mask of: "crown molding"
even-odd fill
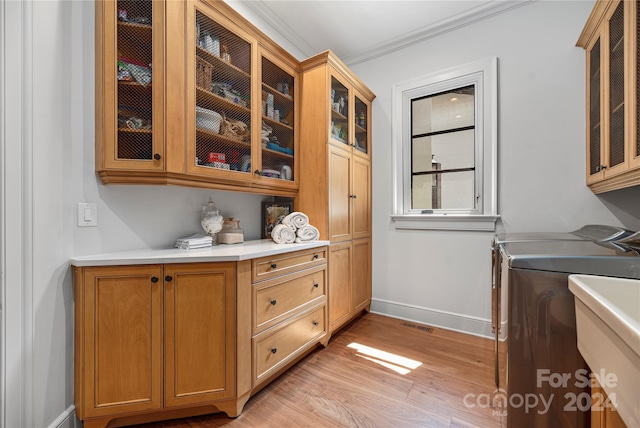
[[[464,12],[439,21],[433,24],[420,28],[371,47],[356,54],[341,56],[341,60],[349,66],[365,62],[440,35],[497,15],[539,0],[494,0],[477,6]],[[252,11],[292,44],[298,47],[302,53],[311,56],[316,54],[313,48],[283,20],[273,12],[263,0],[237,0]]]

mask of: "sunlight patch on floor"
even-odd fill
[[[419,367],[423,363],[411,359],[370,347],[353,342],[346,346],[356,350],[359,354],[356,355],[395,371],[396,372],[404,375]]]

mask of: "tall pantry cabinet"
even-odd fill
[[[375,96],[330,50],[302,62],[302,100],[300,133],[306,149],[299,156],[301,174],[299,194],[296,199],[296,209],[309,214],[311,224],[317,227],[320,233],[320,239],[330,239],[328,296],[329,302],[329,331],[333,332],[345,324],[363,310],[369,310],[371,297],[371,104]]]

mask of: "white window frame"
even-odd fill
[[[499,218],[497,208],[497,57],[492,57],[423,76],[397,84],[393,86],[392,117],[392,146],[394,193],[394,204],[391,218],[395,229],[419,229],[495,231],[495,221]],[[476,209],[463,211],[440,209],[427,213],[411,209],[411,103],[414,99],[469,85],[475,85],[475,112],[476,116],[475,131],[475,163]]]

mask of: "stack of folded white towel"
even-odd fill
[[[301,212],[293,212],[282,219],[282,222],[274,227],[271,234],[273,241],[279,244],[296,243],[315,241],[319,239],[319,231],[313,226],[309,224],[309,219],[307,215]]]
[[[183,238],[176,239],[175,248],[184,249],[192,249],[210,247],[213,245],[213,241],[212,237],[208,235],[199,234],[196,234]]]

